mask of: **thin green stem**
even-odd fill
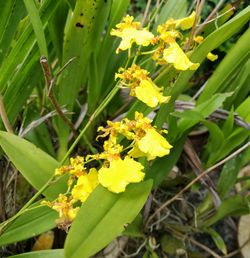
[[[4,222],[0,224],[0,235],[4,229],[5,229],[7,225],[13,221],[25,212],[27,211],[27,209],[37,198],[50,184],[53,180],[54,178],[54,174],[39,190],[22,208],[12,217]]]
[[[101,104],[92,115],[87,123],[80,133],[71,146],[62,160],[61,159],[60,165],[63,165],[76,146],[77,144],[83,136],[84,134],[90,126],[92,122],[104,109],[112,99],[118,91],[119,89],[119,80],[114,87],[106,97]]]

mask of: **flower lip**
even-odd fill
[[[173,43],[170,43],[168,48],[166,48],[163,52],[163,57],[166,62],[171,63],[172,63],[177,70],[186,70],[190,69],[191,70],[195,70],[199,67],[199,63],[192,63],[180,47],[176,42],[171,42]]]
[[[144,156],[146,156],[148,160],[151,160],[156,158],[157,157],[162,157],[169,154],[172,147],[164,137],[159,133],[158,133],[154,127],[153,127],[146,130],[145,129],[145,134],[142,138],[137,140],[135,146],[131,149],[129,153],[132,157],[136,158]]]
[[[120,193],[125,191],[126,187],[129,183],[136,183],[142,181],[145,175],[142,171],[144,167],[138,162],[131,158],[127,156],[123,160],[120,158],[116,160],[114,160],[110,162],[110,166],[108,168],[104,167],[103,167],[99,170],[98,177],[100,184],[105,187],[110,191],[116,193]]]
[[[128,16],[127,14],[127,16],[123,18],[123,22],[119,24],[116,25],[116,29],[112,29],[110,33],[112,36],[116,36],[121,38],[122,39],[116,51],[117,54],[121,51],[126,50],[132,47],[132,44],[135,43],[138,45],[144,46],[148,46],[151,42],[151,41],[154,37],[154,35],[146,29],[144,28],[140,28],[140,22],[133,22],[134,18],[133,16]]]

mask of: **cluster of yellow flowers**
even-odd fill
[[[152,81],[150,77],[148,77],[149,72],[141,68],[135,64],[134,63],[131,67],[126,70],[124,68],[120,68],[118,72],[115,77],[121,79],[122,81],[122,85],[130,88],[130,94],[131,96],[135,96],[141,101],[148,105],[150,107],[155,107],[160,103],[166,103],[170,100],[170,96],[163,96],[162,93],[162,89],[156,86],[154,82]]]
[[[168,155],[172,147],[161,133],[168,133],[164,130],[159,132],[152,124],[152,121],[141,113],[136,112],[134,120],[130,120],[126,118],[118,122],[107,121],[107,127],[99,127],[98,131],[103,133],[96,138],[107,138],[103,144],[103,152],[85,157],[78,156],[70,159],[70,164],[56,169],[54,175],[59,176],[69,174],[67,193],[59,195],[57,199],[51,202],[45,200],[43,204],[47,205],[59,213],[58,226],[67,229],[75,217],[79,209],[79,204],[84,203],[92,192],[99,184],[106,188],[110,191],[116,193],[124,192],[128,184],[140,182],[144,179],[144,166],[136,159],[142,157],[146,157],[148,161]],[[158,26],[157,30],[158,34],[156,37],[146,28],[141,28],[140,22],[134,22],[134,18],[131,16],[124,17],[122,23],[116,25],[116,29],[111,30],[111,34],[122,39],[115,53],[132,48],[133,43],[140,46],[148,46],[150,45],[154,47],[152,58],[159,64],[172,64],[178,70],[196,70],[200,64],[191,62],[176,40],[183,38],[182,33],[177,29],[184,30],[192,28],[194,24],[196,15],[194,11],[190,16],[179,20],[169,19],[163,24]],[[162,103],[166,103],[170,100],[170,96],[163,96],[162,89],[157,86],[149,76],[148,71],[133,63],[131,67],[127,68],[120,68],[114,79],[119,79],[122,86],[130,88],[130,94],[152,108]],[[86,164],[96,160],[103,160],[102,165],[99,169],[96,165],[88,170]],[[204,38],[200,36],[196,36],[193,41],[200,44]],[[211,53],[207,56],[211,60],[215,60],[217,57]],[[122,137],[126,138],[126,146],[122,145],[120,141]]]
[[[182,49],[180,45],[185,43],[181,32],[192,28],[194,25],[196,14],[193,10],[190,16],[176,20],[171,18],[157,27],[157,31],[158,35],[156,36],[146,28],[142,28],[140,22],[135,22],[133,17],[128,15],[123,18],[122,22],[116,25],[116,29],[111,29],[111,35],[121,38],[121,41],[116,51],[118,53],[124,50],[132,49],[133,42],[134,43],[139,46],[147,46],[152,45],[153,50],[148,52],[152,54],[152,59],[156,61],[159,65],[166,64],[172,64],[175,69],[183,71],[188,70],[196,70],[200,64],[191,62],[188,57]],[[118,78],[122,80],[122,85],[126,87],[130,88],[130,95],[136,97],[150,107],[155,107],[161,103],[167,103],[171,97],[162,95],[162,89],[158,87],[149,77],[149,72],[140,68],[138,65],[134,64],[126,70],[121,67],[116,75],[116,79]],[[195,36],[192,41],[199,44],[203,41],[203,36]],[[206,56],[209,60],[214,61],[219,57],[211,53],[210,53]],[[177,40],[182,42],[178,43],[177,44]]]
[[[79,209],[77,204],[85,202],[88,197],[97,186],[99,184],[106,188],[110,191],[116,193],[124,192],[128,184],[142,181],[145,175],[143,171],[144,167],[141,163],[135,160],[136,158],[145,157],[150,160],[168,155],[172,147],[168,142],[161,134],[167,131],[160,132],[151,124],[152,122],[149,118],[143,117],[142,113],[136,112],[134,121],[125,118],[119,122],[107,121],[107,127],[99,127],[98,131],[103,133],[96,138],[107,137],[103,145],[103,152],[85,157],[78,156],[70,159],[70,164],[60,167],[55,170],[55,175],[60,176],[65,174],[69,174],[68,185],[68,191],[64,194],[60,194],[56,200],[51,202],[47,201],[42,203],[47,205],[59,213],[59,218],[57,221],[58,227],[67,228],[71,223],[75,217]],[[86,168],[86,164],[94,160],[104,160],[103,165],[98,169],[94,167],[89,169]],[[129,140],[130,144],[125,147],[117,141],[122,136]]]
[[[117,25],[116,24],[117,29],[113,29],[110,34],[122,38],[121,42],[116,51],[118,53],[123,50],[131,48],[133,43],[143,46],[153,45],[157,45],[157,46],[152,57],[160,64],[167,64],[165,63],[173,64],[177,70],[195,70],[199,67],[199,63],[192,63],[188,58],[179,45],[176,40],[182,37],[181,32],[177,29],[185,30],[190,29],[194,25],[195,17],[195,11],[191,15],[185,18],[177,20],[171,19],[167,20],[164,24],[158,26],[157,31],[159,35],[155,36],[145,28],[141,28],[140,22],[133,22],[133,17],[128,15],[123,18],[123,22]]]

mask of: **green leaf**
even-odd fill
[[[223,148],[222,148],[220,153],[217,154],[219,154],[216,158],[216,160],[210,160],[211,164],[212,164],[218,160],[223,158],[227,155],[233,150],[241,144],[245,142],[244,141],[248,139],[250,135],[250,131],[246,129],[242,128],[235,128],[229,136],[225,139]],[[250,97],[249,97],[243,101],[240,106],[236,109],[236,113],[241,117],[247,122],[250,122],[249,106],[250,104]]]
[[[59,62],[62,66],[62,58],[63,46],[64,32],[66,20],[67,20],[68,8],[66,1],[60,1],[60,3],[57,9],[57,10],[50,19],[48,24],[49,34],[58,58]]]
[[[195,112],[201,114],[204,120],[207,117],[222,105],[226,98],[232,95],[232,93],[227,93],[219,94],[220,93],[216,94],[208,100],[196,106],[192,111],[192,113]],[[187,115],[185,118],[181,118],[178,123],[178,130],[180,135],[184,132],[192,127],[196,124],[201,121],[198,116],[194,117],[195,116],[191,116],[191,120]],[[185,113],[190,113],[190,111],[189,110],[182,112]],[[184,116],[184,114],[181,115]]]
[[[20,110],[26,102],[32,91],[35,85],[40,82],[41,70],[38,60],[39,59],[39,55],[34,34],[32,32],[32,28],[30,24],[25,24],[25,27],[18,30],[15,34],[21,34],[12,39],[11,51],[9,51],[0,68],[0,88],[3,95],[3,99],[7,115],[11,123],[14,124]],[[57,2],[45,1],[39,11],[41,18],[43,19],[43,23],[46,23],[57,7]],[[16,11],[14,6],[13,12],[22,12],[22,9]],[[18,7],[21,1],[18,2],[16,6]],[[24,12],[26,8],[23,6]]]
[[[214,224],[218,221],[228,216],[232,216],[248,214],[250,210],[247,198],[244,197],[239,195],[235,195],[237,196],[230,197],[229,199],[223,201],[220,207],[216,210],[215,214],[208,219],[206,220],[200,221],[198,222],[199,226],[204,227],[208,227]]]
[[[93,113],[96,108],[97,104],[100,99],[100,95],[101,93],[100,91],[101,87],[101,83],[100,79],[97,59],[93,52],[90,58],[89,63],[90,64],[89,71],[88,90],[87,99],[88,97],[87,103],[88,101],[88,113],[91,114]]]
[[[237,108],[242,102],[247,97],[250,90],[247,86],[250,82],[250,58],[249,61],[244,63],[244,60],[242,63],[239,67],[237,71],[232,75],[233,79],[229,80],[230,81],[226,84],[227,86],[227,90],[235,91],[234,92],[234,94],[229,98],[227,100],[224,104],[224,108],[227,109],[233,108]]]
[[[26,253],[18,255],[10,256],[9,258],[41,258],[64,258],[64,250],[62,249],[53,249],[55,250],[50,250],[38,251]]]
[[[220,152],[217,156],[215,160],[210,159],[210,164],[214,164],[214,163],[228,155],[228,154],[240,145],[249,138],[250,134],[250,131],[246,129],[240,128],[236,128],[230,136],[225,139],[223,147]]]
[[[0,23],[0,50],[1,48],[0,55],[0,65],[7,54],[9,52],[8,51],[11,47],[11,42],[13,38],[17,28],[18,24],[23,16],[25,15],[25,8],[23,2],[24,1],[14,0],[10,0],[8,1],[4,1],[1,3],[0,10],[0,18],[1,16]]]
[[[45,56],[48,57],[48,54],[46,41],[44,33],[43,25],[39,15],[39,12],[35,4],[34,0],[23,0],[29,16],[31,23],[33,27],[34,33],[35,33],[39,49],[40,49],[40,54]]]
[[[32,33],[32,29],[31,25],[27,26],[13,46],[10,52],[2,64],[0,68],[0,91],[4,90],[9,84],[9,81],[19,73],[20,73],[21,69],[26,66],[31,57],[30,54],[37,48],[36,43],[35,35]],[[43,4],[39,11],[39,15],[41,18],[44,25],[47,22],[56,9],[60,1],[54,1],[46,0]]]
[[[223,239],[216,231],[211,228],[208,228],[204,231],[206,232],[211,236],[215,244],[220,251],[225,255],[227,254],[227,248]]]
[[[247,148],[242,154],[242,166],[244,166],[248,164],[250,159],[250,148]]]
[[[204,121],[201,122],[208,128],[209,132],[209,137],[208,141],[206,145],[206,149],[209,155],[209,159],[208,160],[211,158],[212,160],[220,151],[222,147],[223,149],[224,140],[224,136],[219,126],[212,122],[204,120]],[[208,162],[210,161],[207,162],[210,164],[212,164]],[[211,157],[212,155],[212,159]]]
[[[120,194],[115,194],[100,186],[93,192],[89,198],[83,205],[80,211],[72,225],[65,243],[65,258],[79,258],[77,257],[86,258],[93,255],[104,247],[123,231],[126,224],[132,222],[143,206],[147,198],[152,186],[152,180],[148,180],[143,182],[129,185],[124,193]]]
[[[232,108],[226,120],[223,125],[222,130],[225,137],[227,137],[232,133],[234,125],[234,109]]]
[[[230,3],[226,4],[224,8],[219,11],[217,15],[218,15],[212,23],[212,21],[206,24],[204,31],[204,35],[205,37],[214,31],[223,24],[234,14],[234,10],[232,4],[228,4]],[[222,17],[217,17],[220,16]]]
[[[74,105],[79,91],[82,84],[86,82],[88,65],[91,54],[100,43],[102,33],[106,23],[110,9],[111,1],[95,0],[90,0],[86,1],[78,0],[75,7],[72,17],[67,25],[66,30],[63,51],[63,63],[65,63],[74,57],[76,58],[72,64],[62,73],[58,89],[58,100],[61,105],[66,105],[67,110],[72,111]],[[69,129],[60,118],[58,121],[58,133],[60,142],[59,157],[63,157],[67,149],[67,142],[69,131]]]
[[[228,89],[226,82],[231,80],[233,74],[235,73],[236,69],[243,65],[241,64],[249,59],[246,57],[249,55],[250,47],[249,43],[250,33],[250,29],[248,29],[240,38],[233,48],[229,52],[220,64],[208,81],[204,90],[199,98],[198,103],[202,103],[212,97],[216,92],[229,91],[236,90],[234,89]]]
[[[240,114],[238,115],[241,116],[244,120],[245,118],[246,122],[250,122],[250,115],[249,111],[250,101],[250,96],[246,98],[240,105],[236,110],[236,113]]]
[[[163,84],[164,88],[163,95],[166,96],[172,95],[171,94],[172,87],[173,85],[173,81],[177,74],[177,70],[172,67],[169,67],[169,69],[165,69],[165,72],[161,73],[154,81],[156,84],[157,85],[162,86]],[[170,119],[166,114],[167,104],[161,104],[156,116],[156,117],[154,120],[154,124],[159,128],[161,128],[163,126],[164,122],[168,122],[170,125]]]
[[[33,54],[28,63],[20,69],[20,71],[14,78],[10,80],[10,84],[4,94],[3,99],[7,115],[9,120],[11,124],[14,124],[17,117],[21,109],[22,109],[31,93],[35,85],[41,77],[41,69],[37,61],[39,58],[38,51],[35,53],[31,53]],[[32,73],[32,76],[29,75]]]
[[[172,112],[171,115],[176,117],[190,120],[199,121],[203,120],[204,119],[203,115],[195,110],[187,110],[183,112]]]
[[[221,173],[220,176],[217,187],[217,191],[222,200],[223,199],[224,199],[229,192],[231,191],[235,184],[237,180],[237,177],[241,167],[241,163],[242,157],[240,156],[237,157],[229,161],[224,165]]]
[[[11,161],[15,166],[22,174],[31,185],[37,189],[39,189],[51,178],[54,173],[55,168],[59,166],[58,162],[50,156],[29,142],[19,137],[12,134],[6,132],[0,131],[0,144],[3,149]],[[62,179],[56,183],[49,187],[44,191],[44,195],[49,198],[53,199],[57,197],[58,193],[62,193],[66,191],[66,181]]]
[[[55,227],[55,221],[58,217],[58,213],[48,207],[44,206],[37,206],[37,204],[40,205],[40,202],[35,205],[30,206],[31,210],[27,211],[10,224],[0,236],[0,246],[6,245],[27,239],[33,237],[49,230]]]
[[[232,101],[230,97],[231,102],[228,104],[236,106],[234,107],[238,107],[241,104],[248,95],[250,90],[249,87],[246,86],[250,84],[250,58],[249,60],[242,68],[238,76],[235,80],[235,83],[237,83],[237,90],[232,99]]]

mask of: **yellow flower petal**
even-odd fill
[[[149,45],[151,41],[154,37],[154,35],[146,29],[142,28],[140,28],[140,22],[133,22],[134,18],[133,16],[128,16],[124,17],[122,23],[117,24],[116,27],[118,29],[112,29],[110,34],[114,36],[116,36],[122,38],[122,40],[119,46],[116,51],[116,53],[118,53],[122,50],[126,50],[130,48],[131,48],[132,44],[135,43],[138,45],[147,46]]]
[[[192,28],[194,24],[196,13],[197,12],[193,11],[190,16],[180,19],[176,20],[176,27],[180,27],[181,30],[186,30]]]
[[[96,169],[92,168],[88,174],[85,174],[79,177],[77,181],[77,183],[74,187],[72,191],[72,197],[77,200],[79,200],[82,202],[86,201],[86,200],[98,184],[98,175]]]
[[[143,29],[139,30],[135,28],[126,28],[121,31],[117,32],[114,30],[111,31],[111,35],[114,35],[119,37],[123,39],[122,40],[116,51],[117,53],[122,50],[126,50],[130,48],[131,48],[132,44],[135,43],[138,45],[147,46],[151,43],[150,42],[154,37],[154,35],[150,32],[145,29]]]
[[[138,87],[135,88],[135,96],[140,100],[146,104],[150,107],[155,107],[160,103],[167,103],[170,99],[170,97],[168,96],[163,96],[160,88],[159,88],[155,85],[151,79],[146,79],[148,80],[141,80],[141,81]]]
[[[207,59],[211,60],[209,61],[214,61],[218,59],[218,55],[212,54],[214,53],[209,52],[207,56]]]
[[[132,157],[136,157],[147,156],[147,159],[150,160],[154,159],[157,157],[162,157],[169,154],[172,147],[165,138],[156,131],[155,128],[152,128],[147,130],[145,136],[138,140],[135,146],[129,153]]]
[[[190,69],[191,70],[195,70],[199,67],[199,63],[193,63],[191,62],[183,51],[176,42],[169,43],[170,46],[166,49],[163,52],[163,57],[166,62],[171,63],[172,63],[177,70],[186,70]]]
[[[144,167],[138,162],[126,156],[124,160],[120,159],[114,160],[110,162],[110,164],[109,168],[103,167],[99,170],[98,177],[100,184],[107,188],[108,188],[108,190],[113,192],[116,193],[124,192],[126,187],[129,183],[134,183],[139,182],[143,180],[145,174],[142,171]]]

